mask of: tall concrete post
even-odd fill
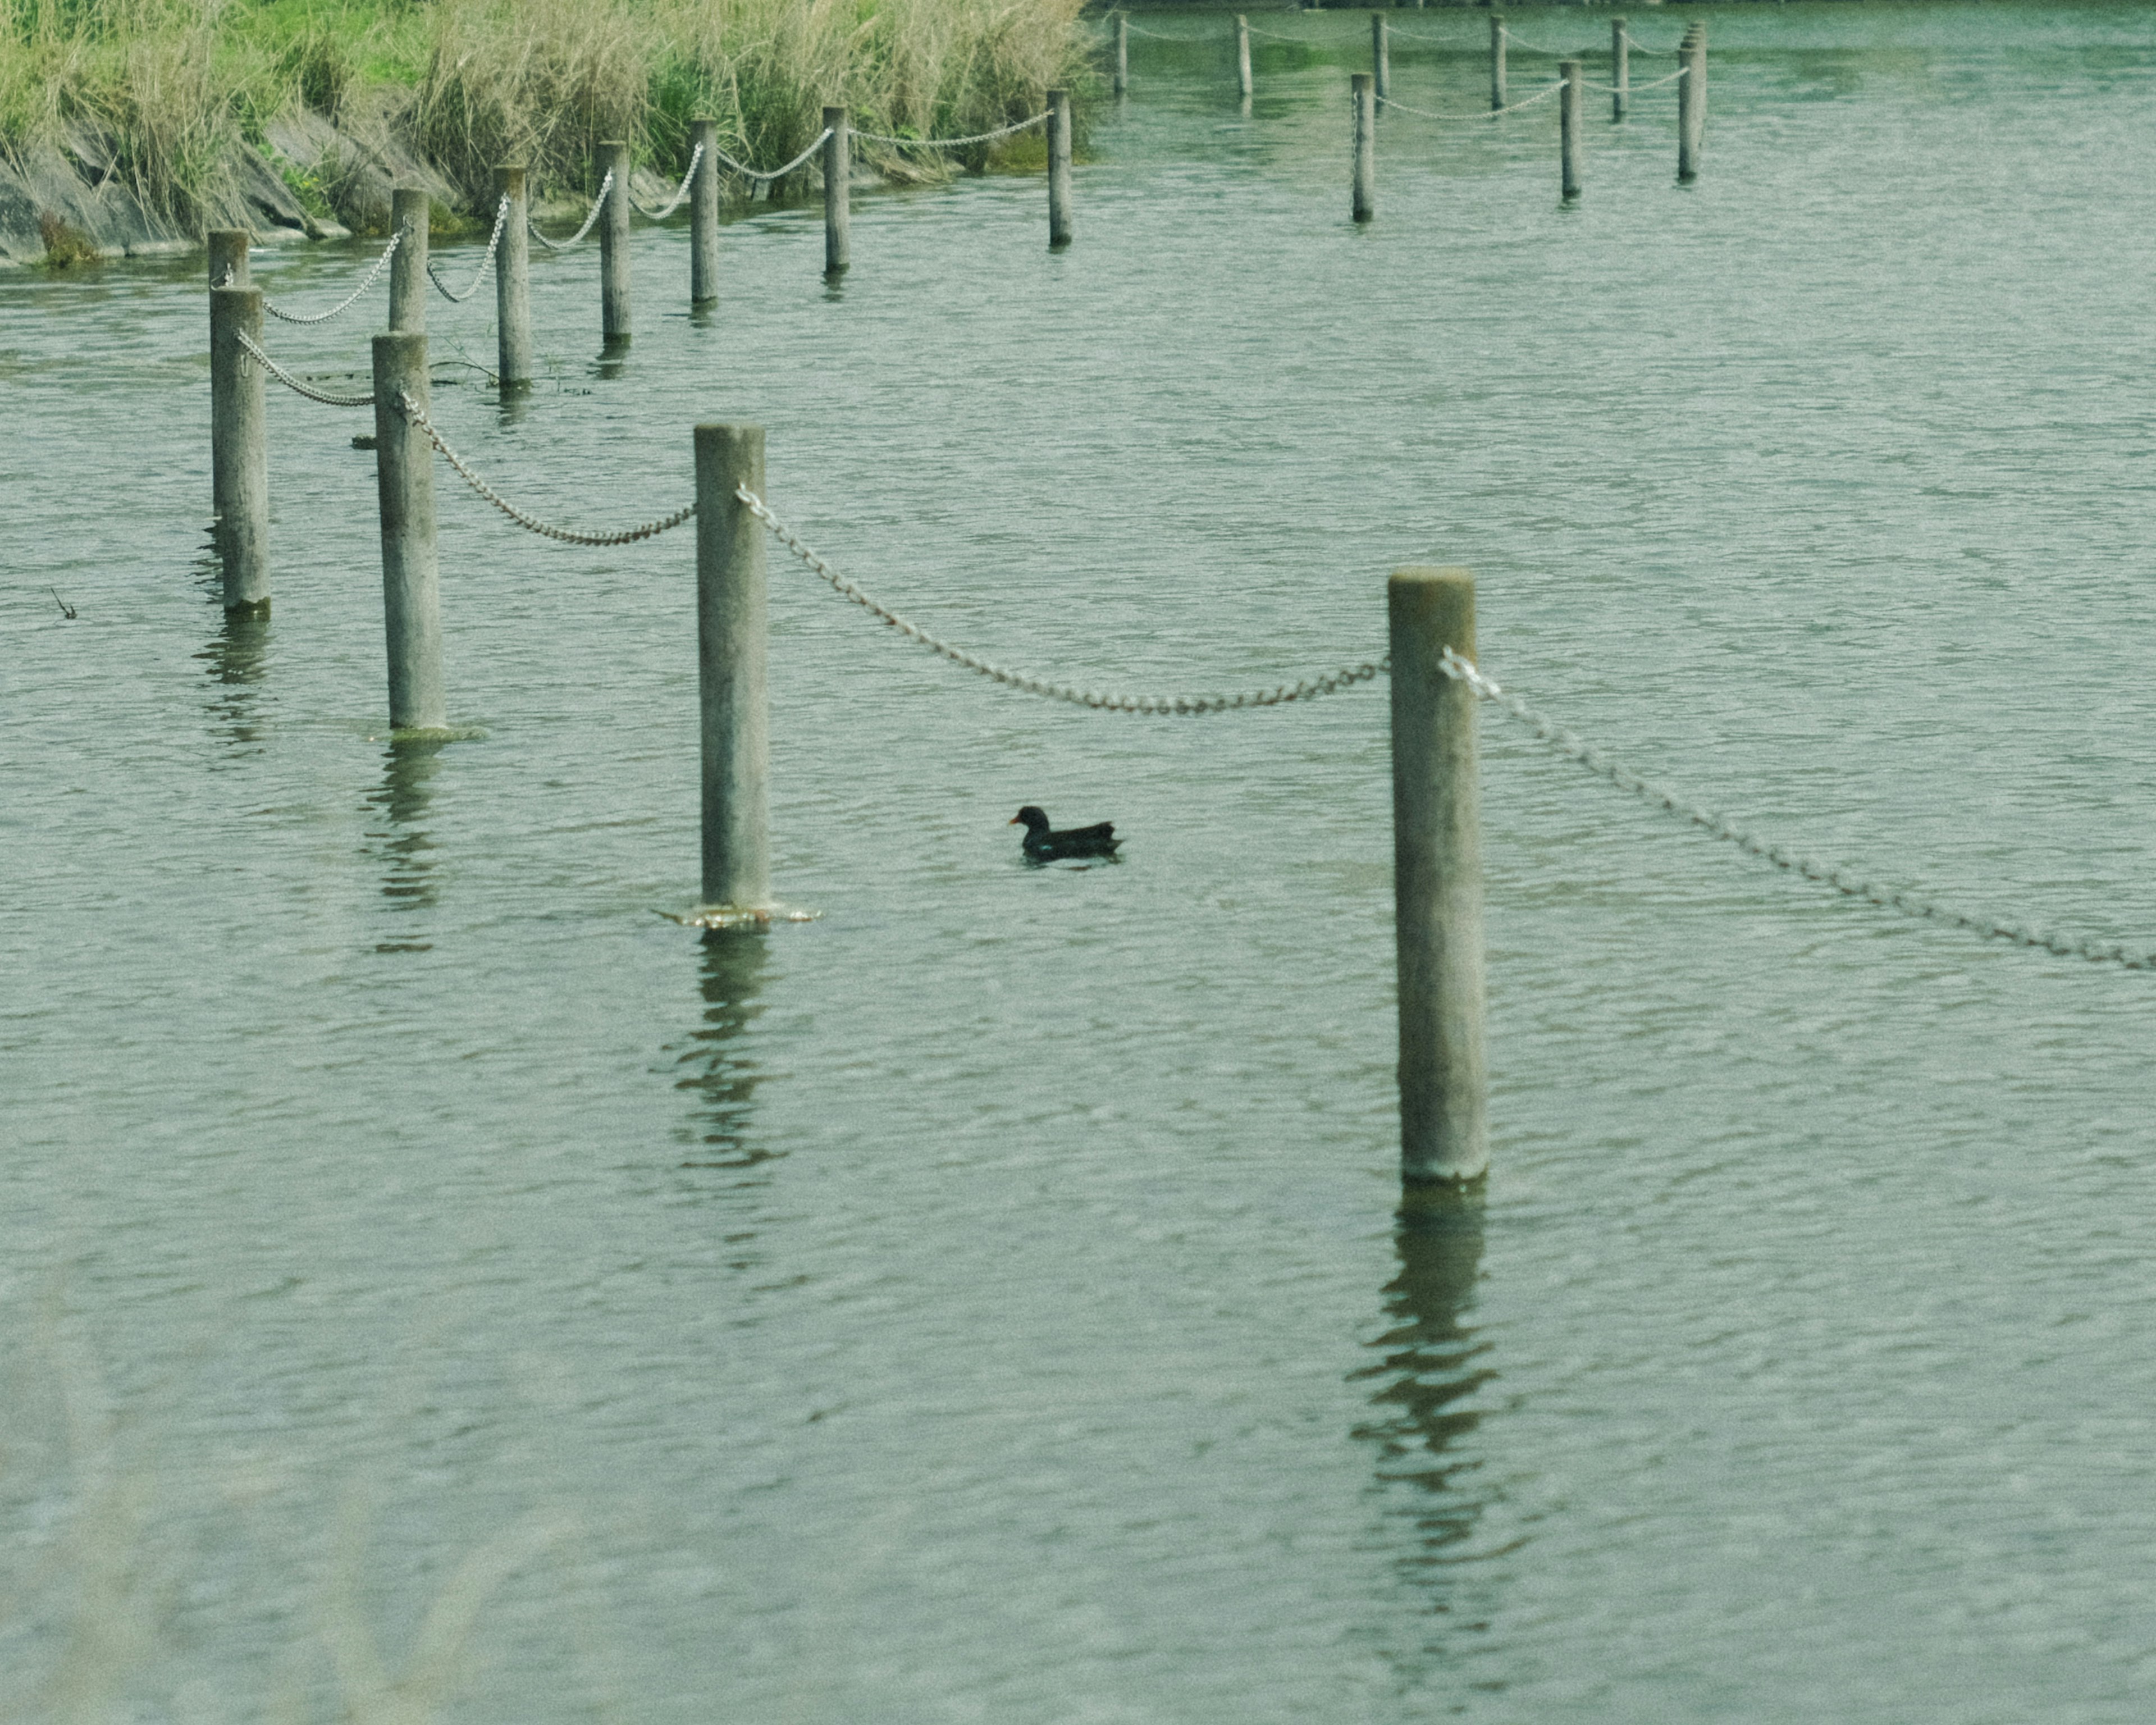
[[[1368,222],[1373,218],[1375,197],[1374,139],[1375,101],[1371,74],[1351,74],[1351,97],[1353,114],[1352,214],[1355,223]]]
[[[248,252],[251,244],[251,233],[245,229],[211,230],[207,236],[208,249],[208,282],[213,288],[222,285],[244,287],[252,285]]]
[[[600,220],[603,338],[608,346],[628,342],[631,335],[629,238],[630,228],[629,147],[624,141],[602,141],[598,146],[600,174],[613,173],[613,181]]]
[[[692,121],[691,147],[701,146],[702,152],[690,189],[691,228],[691,305],[709,305],[718,298],[719,163],[716,158],[718,127],[716,120],[706,118]]]
[[[824,126],[829,134],[823,150],[827,276],[842,273],[850,267],[850,156],[848,111],[844,106],[826,106],[823,110]]]
[[[768,726],[766,671],[767,608],[764,529],[736,495],[737,486],[764,496],[766,439],[762,426],[706,424],[695,427],[700,690],[701,726],[701,899],[705,905],[762,908],[770,903],[768,816]]]
[[[1612,19],[1612,122],[1623,121],[1627,116],[1629,107],[1629,54],[1630,44],[1625,18],[1619,17]]]
[[[532,382],[532,340],[529,298],[529,244],[527,176],[525,166],[506,164],[496,167],[495,177],[497,200],[506,198],[510,203],[496,255],[498,380],[500,391],[505,395],[528,388]]]
[[[242,334],[260,345],[263,331],[263,293],[254,287],[218,286],[210,290],[213,490],[215,520],[213,536],[220,559],[223,604],[228,611],[268,605],[270,597],[268,561],[265,373],[239,343]]]
[[[1495,110],[1507,107],[1507,68],[1505,19],[1502,14],[1492,11],[1490,18],[1491,108]]]
[[[1240,97],[1247,101],[1255,95],[1250,30],[1246,16],[1238,15],[1236,20],[1238,87]]]
[[[1403,1175],[1409,1183],[1462,1183],[1481,1177],[1487,1167],[1484,968],[1475,693],[1440,669],[1445,647],[1471,660],[1475,652],[1473,578],[1457,568],[1405,567],[1394,571],[1389,583],[1395,846],[1395,886]]]
[[[1702,23],[1690,23],[1678,55],[1682,74],[1678,80],[1679,105],[1679,181],[1689,182],[1697,178],[1703,144],[1707,70],[1705,30]]]
[[[1575,59],[1560,61],[1559,72],[1563,81],[1559,97],[1560,115],[1561,197],[1567,203],[1579,197],[1584,182],[1584,87],[1582,63]]]
[[[1373,11],[1371,17],[1373,73],[1376,100],[1381,103],[1389,97],[1389,42],[1388,21],[1383,13]]]
[[[1125,96],[1128,90],[1128,16],[1120,12],[1116,15],[1113,68],[1112,72],[1112,94],[1118,98]]]
[[[417,331],[377,335],[372,343],[390,721],[393,729],[442,728],[447,721],[443,675],[431,443],[406,416],[399,398],[408,398],[424,413],[430,404],[426,336]]]
[[[397,249],[391,261],[389,330],[400,331],[423,331],[426,326],[427,272],[431,206],[428,193],[418,188],[398,187],[393,190],[392,233],[398,237]]]
[[[1048,173],[1050,213],[1050,244],[1052,249],[1069,246],[1073,238],[1071,173],[1072,123],[1070,95],[1065,90],[1051,90],[1047,92],[1050,111],[1048,121]]]

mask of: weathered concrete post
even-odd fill
[[[1559,70],[1564,85],[1559,96],[1560,116],[1561,197],[1566,202],[1579,197],[1584,182],[1584,87],[1581,61],[1575,59],[1560,61]]]
[[[714,302],[718,297],[719,164],[716,158],[718,124],[713,119],[698,119],[692,122],[691,146],[703,149],[690,190],[691,225],[691,305],[699,306]]]
[[[698,591],[697,598],[701,731],[701,898],[705,905],[762,908],[770,902],[768,817],[768,730],[766,682],[767,609],[764,529],[735,494],[742,485],[760,498],[764,495],[765,439],[762,426],[706,424],[695,427]]]
[[[1503,109],[1507,105],[1507,71],[1505,20],[1502,14],[1493,11],[1490,17],[1491,106],[1493,110]]]
[[[607,204],[600,217],[603,339],[608,346],[629,342],[631,334],[629,239],[630,223],[629,149],[625,141],[602,141],[598,145],[600,172],[613,175]]]
[[[844,106],[826,106],[823,110],[824,126],[830,135],[825,141],[823,154],[826,239],[826,275],[844,273],[850,266],[850,161],[848,110]]]
[[[1612,19],[1612,122],[1621,121],[1626,118],[1629,108],[1629,40],[1626,18],[1620,17]]]
[[[216,286],[210,290],[213,490],[215,524],[213,536],[220,557],[223,605],[228,610],[266,606],[270,598],[268,563],[265,372],[239,344],[242,334],[260,345],[263,331],[263,293],[252,286]]]
[[[496,199],[506,198],[510,203],[496,255],[498,382],[503,395],[529,388],[532,379],[532,341],[529,299],[528,201],[526,167],[506,163],[495,168]]]
[[[244,287],[251,285],[249,254],[252,233],[245,229],[211,230],[207,236],[208,246],[208,282],[213,288],[222,285]]]
[[[1444,648],[1471,660],[1475,653],[1473,578],[1457,568],[1405,567],[1394,571],[1389,583],[1395,844],[1396,923],[1403,1176],[1409,1183],[1462,1183],[1481,1177],[1487,1167],[1483,944],[1475,693],[1440,669]]]
[[[398,237],[397,249],[391,260],[389,329],[393,331],[424,331],[426,326],[427,270],[431,210],[430,199],[424,190],[398,187],[393,190],[392,233]]]
[[[1383,13],[1373,11],[1371,15],[1373,72],[1376,100],[1381,103],[1389,97],[1389,42],[1388,22]]]
[[[1116,18],[1114,55],[1112,77],[1112,94],[1119,98],[1127,95],[1128,88],[1128,15],[1119,12]]]
[[[1240,97],[1248,101],[1254,95],[1254,86],[1250,30],[1246,16],[1238,15],[1236,18],[1238,85]]]
[[[399,398],[408,397],[423,413],[429,407],[427,343],[424,331],[394,331],[372,338],[372,362],[390,717],[392,729],[438,729],[445,726],[431,444],[403,412]]]
[[[1053,89],[1046,93],[1050,108],[1048,122],[1048,170],[1050,247],[1055,249],[1070,245],[1073,236],[1071,181],[1072,133],[1070,102],[1068,90]]]
[[[1679,105],[1679,181],[1689,182],[1697,178],[1702,147],[1705,113],[1707,65],[1704,25],[1697,22],[1689,24],[1678,54],[1682,74],[1678,80]]]
[[[1352,218],[1358,223],[1368,222],[1374,215],[1374,131],[1375,102],[1371,74],[1351,74],[1351,97],[1353,114]]]

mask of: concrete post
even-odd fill
[[[251,232],[244,229],[211,230],[207,236],[208,246],[208,282],[212,287],[222,285],[244,287],[252,285],[248,252],[251,243]]]
[[[1395,881],[1403,1176],[1409,1183],[1462,1183],[1481,1177],[1487,1167],[1483,946],[1475,694],[1440,668],[1445,646],[1471,660],[1475,649],[1473,578],[1456,568],[1405,567],[1394,571],[1389,583],[1395,839]]]
[[[1623,121],[1627,116],[1629,107],[1629,39],[1626,18],[1620,17],[1612,19],[1612,122]]]
[[[211,288],[212,444],[214,538],[221,564],[223,604],[228,611],[268,605],[270,596],[268,565],[265,372],[239,344],[243,333],[259,345],[264,330],[263,294],[258,288],[234,286]]]
[[[389,330],[399,331],[423,331],[426,326],[427,272],[431,208],[428,193],[417,188],[398,187],[393,190],[392,233],[398,237],[397,249],[391,261]]]
[[[498,165],[495,175],[497,199],[508,198],[509,207],[496,255],[498,378],[500,390],[505,396],[529,388],[532,379],[532,341],[529,300],[529,243],[526,170],[523,165]]]
[[[1114,54],[1112,77],[1112,94],[1118,98],[1126,96],[1128,88],[1128,23],[1127,14],[1119,12],[1116,18]]]
[[[850,267],[850,161],[848,110],[844,106],[825,106],[823,110],[824,126],[829,132],[823,150],[826,242],[826,275],[836,275]]]
[[[1563,84],[1560,96],[1561,198],[1568,203],[1580,195],[1584,181],[1584,87],[1581,62],[1574,59],[1560,61],[1559,70]]]
[[[1049,163],[1050,242],[1052,249],[1069,246],[1073,238],[1071,180],[1072,125],[1069,91],[1052,89],[1046,93],[1050,109],[1048,124]]]
[[[735,494],[739,485],[764,495],[764,428],[706,424],[694,428],[698,587],[697,598],[701,730],[701,899],[705,905],[762,909],[770,902],[768,817],[768,726],[766,680],[767,614],[765,530]]]
[[[1707,68],[1704,25],[1696,21],[1689,25],[1678,55],[1682,74],[1679,80],[1679,181],[1690,182],[1697,178],[1703,142]]]
[[[400,396],[408,396],[424,412],[429,405],[427,341],[424,331],[394,331],[372,338],[372,361],[390,720],[393,729],[439,729],[447,724],[444,688],[431,444],[401,410]]]
[[[1353,219],[1358,223],[1371,220],[1374,213],[1374,131],[1375,102],[1371,74],[1351,74],[1351,95],[1353,119]]]
[[[1245,15],[1236,17],[1238,85],[1239,95],[1245,101],[1254,95],[1254,86],[1250,30]]]
[[[600,172],[613,174],[607,204],[600,217],[603,338],[608,345],[627,343],[631,336],[629,240],[629,149],[625,141],[603,141],[598,144]]]
[[[716,157],[718,128],[715,119],[698,119],[692,122],[691,146],[702,146],[703,151],[690,191],[691,221],[691,305],[709,305],[718,298],[719,165]]]
[[[1505,20],[1502,14],[1492,11],[1490,18],[1491,108],[1495,110],[1507,107],[1507,72]]]
[[[1375,98],[1381,103],[1389,97],[1389,24],[1383,13],[1372,12],[1371,18],[1373,70]]]

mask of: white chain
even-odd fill
[[[590,211],[577,233],[567,240],[557,242],[549,239],[526,217],[527,231],[550,250],[559,251],[572,248],[583,240],[599,216],[613,184],[613,173],[609,169],[603,178]]]
[[[1644,54],[1653,54],[1676,52],[1679,50],[1654,50],[1634,39],[1626,31],[1624,39],[1632,49]]]
[[[1465,115],[1441,115],[1400,103],[1389,97],[1380,97],[1377,99],[1383,105],[1416,116],[1442,123],[1463,124],[1492,119],[1522,110],[1545,100],[1564,87],[1561,81],[1545,87],[1532,95],[1504,108]]]
[[[833,129],[826,128],[792,161],[782,167],[767,172],[753,169],[740,162],[714,146],[713,154],[717,160],[746,178],[762,182],[778,180],[807,162],[833,134]]]
[[[323,392],[307,384],[282,367],[244,331],[236,331],[238,343],[272,376],[290,389],[320,403],[334,407],[350,408],[372,406],[376,398],[372,393],[358,396],[341,396]]]
[[[650,220],[663,221],[671,215],[686,197],[706,146],[701,140],[694,148],[691,157],[680,185],[669,203],[662,209],[654,212],[635,203],[632,193],[630,201],[633,208]]]
[[[2133,953],[2119,944],[2107,944],[1952,909],[1920,894],[1880,885],[1848,870],[1797,855],[1649,780],[1522,702],[1448,647],[1440,660],[1443,672],[1527,725],[1540,739],[1611,783],[1783,870],[1832,887],[1840,892],[1917,918],[1959,928],[1982,937],[2136,970],[2156,969],[2156,952]]]
[[[606,533],[588,533],[546,524],[514,506],[482,480],[447,444],[424,412],[408,393],[399,393],[398,408],[403,417],[424,435],[450,465],[478,494],[519,525],[535,533],[563,542],[589,546],[621,545],[649,538],[681,524],[696,514],[694,502],[662,519],[627,531]]]
[[[1660,88],[1676,81],[1685,75],[1685,68],[1648,84],[1619,86],[1586,83],[1584,88],[1604,93],[1620,94],[1636,94]]]
[[[401,234],[393,234],[385,249],[366,276],[351,295],[336,306],[325,312],[311,315],[292,314],[278,307],[264,295],[263,302],[264,312],[284,321],[300,325],[311,325],[327,321],[349,308],[372,286],[398,248]],[[221,285],[231,285],[231,271],[228,270]]]
[[[1515,35],[1508,27],[1501,27],[1501,33],[1505,39],[1523,51],[1537,56],[1558,59],[1583,57],[1576,54],[1548,49],[1527,42]]]
[[[1051,110],[1045,110],[1029,118],[992,131],[962,137],[932,139],[914,139],[855,131],[852,135],[870,141],[899,146],[952,148],[998,140],[1029,129],[1049,119]]]
[[[834,570],[773,516],[763,501],[743,485],[734,495],[773,536],[844,597],[941,656],[1019,691],[1095,709],[1159,715],[1194,715],[1281,704],[1307,699],[1377,677],[1390,670],[1389,659],[1350,667],[1296,684],[1227,696],[1136,696],[1081,690],[1073,685],[1053,683],[991,663],[933,637],[913,622],[888,608]]]
[[[429,277],[441,293],[453,302],[462,303],[472,297],[492,265],[505,228],[511,206],[511,199],[506,195],[501,198],[493,229],[485,256],[470,286],[461,295],[451,290],[443,283],[430,257],[427,265]]]

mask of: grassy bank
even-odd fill
[[[261,143],[264,126],[296,109],[334,121],[362,110],[393,117],[397,131],[475,206],[486,201],[494,163],[523,159],[547,187],[585,189],[590,146],[601,137],[629,137],[643,162],[679,172],[692,117],[717,117],[724,148],[762,164],[788,158],[819,130],[822,104],[845,102],[863,129],[900,136],[975,132],[1038,110],[1042,90],[1078,71],[1077,0],[0,0],[0,151],[95,138],[145,206],[197,227],[203,194],[239,143]],[[310,163],[279,163],[304,193]]]

